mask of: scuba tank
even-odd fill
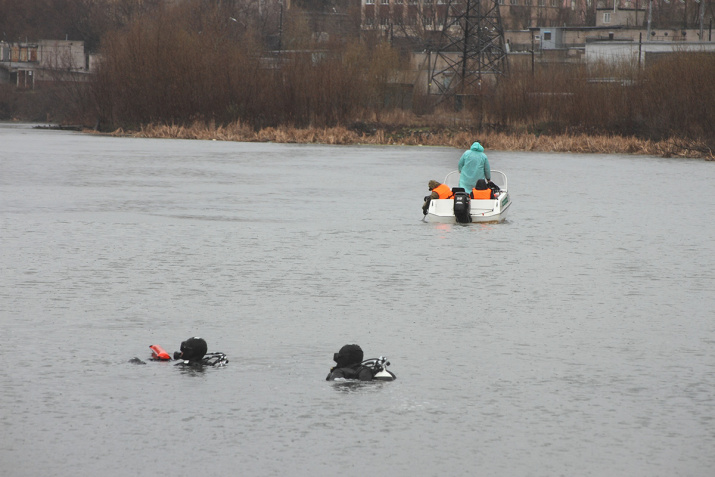
[[[211,353],[206,353],[200,360],[189,360],[183,359],[175,354],[175,358],[178,362],[175,366],[204,366],[223,367],[227,365],[229,361],[225,353],[217,352],[213,352]]]
[[[396,379],[395,374],[385,368],[391,364],[386,358],[382,356],[378,358],[369,359],[362,362],[361,365],[372,370],[373,372],[373,379],[380,381],[392,381]]]
[[[203,365],[219,367],[222,367],[227,365],[229,361],[224,353],[218,352],[211,352],[213,353],[208,353],[203,357],[202,362]]]
[[[454,187],[453,191],[454,195],[454,206],[453,206],[455,218],[458,223],[471,223],[472,221],[470,210],[470,198],[463,188]]]

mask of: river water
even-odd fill
[[[448,148],[307,145],[115,138],[35,129],[25,123],[0,125],[0,204],[2,273],[0,277],[0,474],[10,476],[335,476],[712,476],[715,459],[715,164],[704,161],[631,156],[488,152],[492,167],[507,173],[513,204],[503,224],[441,225],[422,222],[421,204],[430,179],[440,180],[455,167],[461,151]],[[387,356],[398,379],[390,383],[326,383],[333,353],[347,343],[360,343],[367,357]],[[228,354],[229,366],[198,371],[149,360],[149,345],[160,344],[172,354],[183,340],[196,335],[206,338],[210,350]],[[136,356],[148,364],[129,363]]]

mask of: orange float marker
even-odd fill
[[[157,360],[169,360],[171,359],[169,354],[162,347],[158,345],[150,345],[150,349],[152,350],[152,359]]]

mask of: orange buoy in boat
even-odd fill
[[[150,349],[152,350],[152,359],[159,360],[169,360],[171,359],[169,354],[162,347],[158,345],[150,345]]]

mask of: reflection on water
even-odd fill
[[[336,391],[343,393],[355,393],[378,392],[382,391],[382,386],[387,384],[383,381],[366,381],[342,380],[338,379],[330,382],[331,387]]]
[[[513,205],[506,223],[458,225],[423,223],[421,205],[428,179],[440,180],[455,167],[461,151],[443,148],[288,145],[112,138],[0,125],[0,255],[0,316],[3,328],[0,377],[0,469],[18,476],[100,474],[108,476],[193,473],[262,475],[334,475],[337,466],[347,475],[711,475],[715,442],[714,277],[715,264],[713,166],[707,162],[620,156],[581,156],[487,151],[492,165],[508,174]],[[368,355],[388,355],[399,380],[387,383],[325,382],[333,351],[348,342],[360,344]],[[197,333],[231,359],[227,368],[199,370],[149,361],[148,344],[157,343],[170,350]],[[670,195],[673,177],[687,177],[687,199]],[[149,362],[141,367],[127,362],[134,356]]]

